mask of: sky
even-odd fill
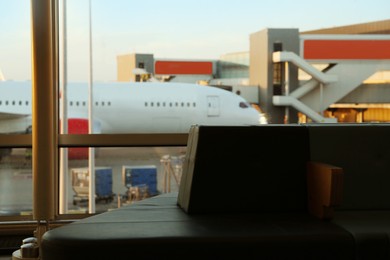
[[[227,53],[249,51],[249,35],[267,28],[297,28],[300,32],[390,19],[390,0],[332,0],[328,1],[318,0],[280,0],[276,1],[254,0],[126,0],[66,0],[66,21],[67,69],[68,81],[88,81],[89,65],[89,3],[91,3],[91,12],[93,77],[94,81],[116,81],[116,60],[118,55],[134,53],[151,53],[156,58],[179,59],[216,59]],[[0,69],[7,80],[31,80],[31,22],[30,0],[0,0]],[[63,0],[59,0],[61,15]]]

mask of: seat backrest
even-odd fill
[[[183,173],[178,198],[178,205],[189,213],[254,212],[285,211],[307,211],[306,164],[309,158],[309,148],[307,128],[299,125],[264,125],[262,126],[193,126],[190,131],[187,147],[187,152],[183,168]]]
[[[364,209],[390,209],[390,124],[317,124],[315,125],[308,125],[310,141],[311,160],[331,164],[342,168],[344,173],[344,186],[342,202],[338,210],[349,209],[359,210]]]

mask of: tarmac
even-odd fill
[[[141,166],[146,167],[151,166],[155,166],[157,170],[156,178],[157,182],[157,193],[173,192],[178,191],[180,182],[182,161],[185,154],[185,147],[138,147],[136,148],[98,148],[95,152],[95,168],[100,167],[107,167],[112,169],[112,197],[107,199],[97,198],[95,204],[96,213],[100,213],[130,204],[136,201],[150,196],[142,188],[126,187],[122,176],[123,168],[129,166]],[[0,163],[0,216],[25,215],[32,214],[32,165],[31,158],[26,158],[24,149],[15,149],[10,156],[4,157]],[[67,213],[87,213],[88,209],[89,201],[84,199],[80,200],[75,188],[72,183],[72,170],[83,168],[88,168],[88,160],[69,160],[68,165],[67,205],[68,205]]]

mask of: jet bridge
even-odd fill
[[[390,36],[386,35],[300,35],[292,40],[298,40],[298,48],[296,43],[292,44],[290,39],[285,39],[279,32],[285,33],[287,29],[280,31],[276,29],[267,29],[265,34],[260,32],[251,35],[251,56],[265,51],[268,65],[265,73],[259,74],[266,79],[259,80],[254,74],[250,74],[250,84],[259,84],[260,88],[273,88],[273,91],[263,92],[264,97],[259,97],[260,104],[270,116],[273,123],[286,123],[291,116],[293,111],[300,112],[304,114],[315,122],[336,122],[337,118],[325,118],[322,113],[331,105],[340,100],[361,85],[363,81],[379,71],[390,70]],[[310,76],[309,80],[301,81],[297,78],[299,74],[296,69],[303,71]],[[256,68],[250,71],[254,73],[261,70],[260,64],[255,62],[250,64]],[[275,91],[275,84],[280,81],[282,91]],[[259,51],[262,45],[269,47]],[[320,64],[326,69],[318,69]],[[298,30],[292,29],[296,34]],[[259,42],[267,43],[258,45]],[[252,48],[257,48],[254,52]],[[274,79],[280,77],[278,81]]]

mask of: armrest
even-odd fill
[[[334,207],[335,207],[341,204],[343,188],[343,169],[339,167],[317,162],[308,162],[307,167],[307,178],[308,200],[308,207],[309,213],[321,219],[332,219],[334,211]]]

